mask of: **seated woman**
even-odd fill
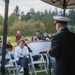
[[[33,36],[31,40],[32,42],[36,42],[39,41],[38,37],[37,36]]]
[[[26,38],[24,38],[26,48],[27,47],[30,53],[31,51],[32,53],[32,51],[27,44],[29,43],[29,40]]]
[[[28,48],[23,44],[25,44],[24,40],[21,39],[19,42],[19,46],[15,47],[15,55],[18,66],[19,65],[23,68],[24,72],[24,75],[29,75],[29,73],[28,64],[30,60],[29,59],[29,53]]]

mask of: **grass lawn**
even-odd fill
[[[50,74],[51,73],[46,74],[45,72],[40,72],[42,73],[37,73],[37,75],[50,75]],[[51,74],[52,75],[54,75],[54,73]],[[33,75],[35,75],[34,73]]]

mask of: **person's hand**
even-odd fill
[[[51,48],[47,48],[47,54],[50,58],[49,50],[50,52]]]
[[[21,56],[22,56],[22,53],[17,53]]]

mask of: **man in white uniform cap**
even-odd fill
[[[50,56],[55,57],[56,61],[55,75],[75,75],[75,34],[69,31],[67,27],[68,20],[69,22],[70,20],[70,19],[66,17],[60,16],[55,16],[53,17],[55,21],[56,31],[57,29],[57,34],[53,36],[51,44],[51,49],[49,51]]]

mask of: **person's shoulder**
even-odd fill
[[[61,33],[57,33],[51,37],[51,41],[56,40],[60,40],[61,38]]]
[[[18,49],[19,47],[20,46],[16,46],[15,49]]]
[[[9,44],[9,46],[14,46],[11,44]]]
[[[52,38],[56,38],[56,37],[60,36],[60,33],[57,33],[53,35]]]
[[[27,48],[27,46],[24,46],[24,48]]]

